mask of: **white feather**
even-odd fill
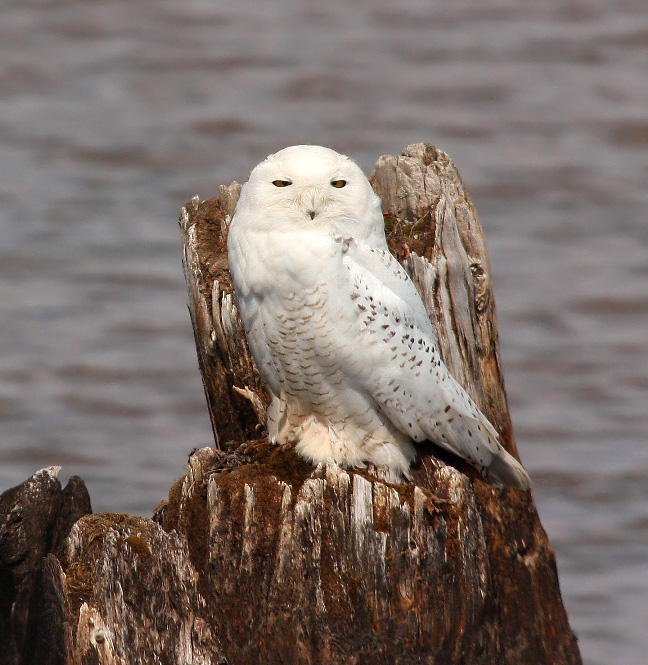
[[[298,452],[315,463],[334,461],[357,468],[368,462],[391,469],[394,478],[408,475],[415,453],[413,442],[429,439],[467,460],[496,481],[524,488],[530,484],[525,470],[499,443],[496,431],[449,372],[440,357],[433,329],[416,288],[387,247],[379,201],[361,170],[350,159],[319,146],[295,146],[275,153],[255,168],[244,187],[229,230],[228,245],[229,263],[251,352],[273,399],[267,415],[270,438],[281,443],[294,443]]]

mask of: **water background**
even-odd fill
[[[90,488],[94,509],[149,515],[181,471],[191,448],[210,444],[211,436],[187,310],[176,220],[181,206],[194,195],[213,197],[219,184],[243,179],[265,155],[295,143],[320,143],[351,155],[368,171],[381,153],[397,153],[410,142],[431,141],[452,154],[476,203],[486,234],[493,270],[506,385],[522,459],[533,478],[541,518],[556,551],[564,599],[587,664],[638,665],[648,654],[648,7],[645,0],[516,1],[389,1],[239,0],[22,1],[0,1],[0,490],[19,483],[44,465],[62,465],[61,479],[80,473]]]

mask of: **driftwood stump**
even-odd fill
[[[226,236],[240,186],[221,187],[219,199],[191,202],[181,216],[185,268],[198,355],[217,448],[199,450],[152,520],[121,515],[86,515],[77,521],[64,541],[60,536],[20,562],[6,554],[25,540],[14,518],[21,500],[16,494],[0,501],[0,640],[12,639],[3,663],[226,663],[455,664],[579,664],[580,656],[561,601],[554,558],[529,492],[488,487],[470,467],[429,443],[410,484],[387,484],[369,470],[356,473],[331,465],[314,469],[287,449],[270,446],[264,435],[267,398],[248,352],[227,267]],[[493,297],[483,236],[472,204],[449,157],[431,145],[410,145],[400,157],[381,157],[371,180],[382,201],[391,249],[409,271],[427,304],[446,364],[499,431],[509,452],[516,453],[499,362]],[[52,484],[51,473],[39,472],[28,483]],[[28,596],[24,596],[25,569],[31,576]]]

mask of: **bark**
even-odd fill
[[[152,520],[124,515],[86,515],[76,522],[61,548],[34,550],[30,570],[39,570],[38,599],[31,604],[32,650],[7,663],[266,663],[515,664],[579,664],[581,659],[561,601],[554,558],[529,492],[489,487],[469,466],[431,444],[425,445],[412,483],[388,484],[375,469],[354,472],[331,465],[314,469],[287,448],[270,446],[264,435],[267,398],[247,349],[227,268],[226,235],[240,186],[222,187],[218,199],[188,204],[181,217],[185,267],[200,368],[218,449],[198,449]],[[473,205],[448,155],[432,146],[420,144],[379,160],[371,181],[382,198],[391,249],[410,272],[427,305],[447,365],[499,431],[508,450],[516,454],[499,361],[494,302],[484,239]],[[22,572],[4,557],[0,571],[19,589]],[[49,483],[43,472],[27,482]],[[12,631],[5,622],[0,638]]]

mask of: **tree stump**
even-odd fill
[[[198,356],[217,448],[197,450],[190,458],[188,468],[151,520],[123,515],[86,515],[76,522],[61,547],[39,550],[39,583],[22,626],[22,652],[6,663],[151,663],[420,664],[579,664],[580,656],[561,601],[554,558],[529,492],[491,488],[466,463],[430,444],[423,447],[412,483],[387,484],[376,469],[349,471],[332,464],[314,468],[286,448],[271,446],[264,435],[267,399],[246,344],[227,267],[226,235],[241,186],[221,187],[219,199],[190,202],[181,215],[185,269]],[[399,157],[381,157],[371,179],[382,200],[390,247],[413,277],[435,326],[444,362],[498,430],[505,448],[516,454],[499,361],[494,302],[485,245],[474,208],[448,155],[429,144],[410,145]],[[0,558],[0,579],[21,585],[15,565]],[[14,629],[0,622],[1,640]],[[8,531],[0,525],[0,545]]]

